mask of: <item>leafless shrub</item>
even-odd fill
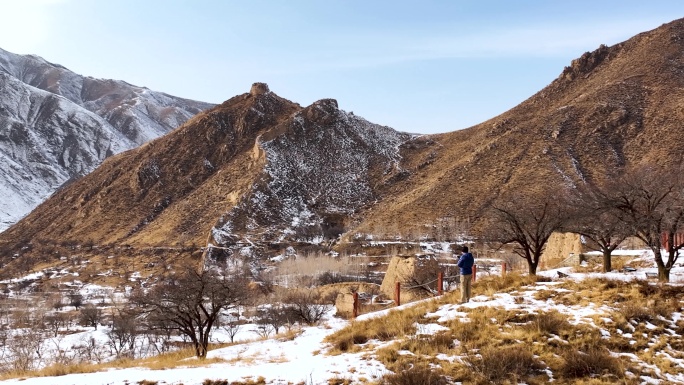
[[[90,337],[82,340],[78,344],[72,345],[71,350],[74,351],[77,358],[80,362],[93,362],[100,363],[104,360],[105,354],[101,347],[94,338]]]
[[[566,329],[571,326],[568,321],[566,316],[554,311],[554,312],[545,313],[537,314],[529,325],[529,327],[542,333],[552,334],[559,335],[562,330]]]
[[[331,271],[327,271],[318,275],[315,280],[317,285],[321,286],[326,285],[337,283],[345,282],[345,276],[338,272]]]
[[[525,265],[524,260],[518,256],[512,253],[503,253],[500,258],[506,265],[508,272],[523,270]]]
[[[71,319],[68,314],[60,313],[56,313],[54,314],[46,315],[44,319],[45,328],[51,331],[53,336],[57,337],[61,330],[68,329],[71,323]]]
[[[221,324],[222,329],[227,333],[230,339],[231,343],[235,343],[235,337],[240,330],[242,326],[242,324],[240,324],[238,319],[231,319],[231,320]]]
[[[64,341],[64,335],[59,335],[59,336],[52,338],[47,341],[53,346],[50,353],[50,360],[49,365],[56,365],[67,366],[73,364],[75,360],[75,357],[62,347],[63,339]]]
[[[268,324],[261,324],[257,323],[257,327],[253,330],[259,337],[264,338],[268,338],[274,331],[274,329],[272,325]]]
[[[263,337],[269,335],[272,331],[276,334],[280,333],[280,328],[288,324],[294,323],[298,320],[296,315],[289,307],[279,303],[275,303],[266,307],[258,308],[256,316],[257,318],[256,323],[258,326],[257,334]]]
[[[416,258],[415,267],[412,274],[406,277],[402,277],[403,283],[404,286],[412,288],[412,290],[419,291],[430,294],[434,294],[435,292],[437,276],[441,268],[436,258],[429,256]]]
[[[655,314],[652,310],[637,303],[632,302],[628,302],[622,304],[619,309],[619,313],[624,316],[626,320],[639,322],[650,321],[655,318]]]
[[[20,372],[24,372],[36,369],[43,363],[43,359],[44,349],[42,343],[44,338],[42,334],[37,331],[28,329],[24,329],[16,332],[8,342],[6,346],[10,354],[5,358],[9,360],[9,366],[14,370]]]
[[[57,296],[52,298],[52,302],[51,306],[54,310],[58,311],[62,310],[65,306],[65,304],[62,299],[61,296]]]

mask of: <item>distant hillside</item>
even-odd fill
[[[47,62],[40,57],[16,55],[0,49],[0,162],[3,166],[0,175],[0,192],[3,198],[0,204],[0,232],[29,212],[65,182],[90,172],[108,156],[134,147],[169,132],[197,113],[213,105],[205,103],[183,99],[131,85],[122,81],[90,78],[76,74],[61,66]]]

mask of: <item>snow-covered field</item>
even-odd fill
[[[330,379],[348,380],[351,384],[371,382],[388,373],[384,365],[367,351],[330,355],[325,353],[331,348],[324,340],[327,336],[348,325],[350,321],[334,317],[334,309],[330,309],[319,326],[305,326],[295,338],[273,338],[256,340],[255,325],[244,325],[235,339],[246,342],[210,351],[207,358],[217,358],[223,361],[200,367],[183,367],[161,370],[152,370],[144,368],[111,369],[104,372],[65,375],[58,377],[25,378],[6,380],[2,384],[43,385],[99,384],[154,384],[199,385],[208,380],[222,380],[242,382],[257,381],[260,377],[267,384],[327,384]],[[463,305],[451,304],[440,305],[436,311],[427,315],[433,322],[417,326],[419,334],[431,334],[444,329],[443,324],[449,320],[460,319],[467,323],[468,314],[466,310],[481,307],[493,307],[505,309],[523,309],[531,313],[554,310],[566,315],[571,323],[585,323],[595,326],[596,317],[605,317],[609,312],[605,305],[571,305],[538,299],[534,294],[541,290],[555,290],[559,284],[557,271],[563,272],[569,276],[562,279],[579,280],[594,276],[623,280],[644,279],[646,272],[655,271],[655,266],[631,272],[593,273],[579,273],[570,268],[542,271],[538,275],[550,277],[553,281],[520,288],[515,296],[509,293],[495,293],[491,295],[478,295],[469,303]],[[105,339],[106,326],[95,331],[89,330],[69,335],[60,340],[64,347],[89,338]],[[664,374],[659,378],[645,376],[635,379],[635,383],[684,383],[684,375]],[[672,285],[684,285],[684,268],[680,262],[671,270]],[[359,319],[381,317],[390,311],[414,306],[418,303],[411,303],[392,309],[362,315]],[[212,336],[213,341],[227,341],[229,337],[218,329]],[[636,253],[642,261],[652,261],[652,256],[646,251]],[[684,366],[684,359],[671,357],[672,365]],[[682,319],[682,313],[674,313],[671,322],[676,323]],[[457,356],[440,358],[453,362],[461,359]],[[374,341],[379,347],[386,346],[387,342]]]

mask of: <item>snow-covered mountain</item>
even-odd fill
[[[76,74],[61,66],[50,63],[39,57],[16,55],[0,49],[0,173],[0,231],[8,227],[34,208],[65,182],[90,172],[108,156],[137,146],[171,131],[199,112],[212,106],[211,104],[184,99],[134,86],[122,81],[86,77]]]

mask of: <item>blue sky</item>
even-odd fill
[[[684,16],[684,1],[518,0],[388,1],[282,0],[263,1],[155,0],[1,0],[0,48],[19,54],[36,54],[84,75],[125,80],[130,83],[179,96],[217,103],[248,90],[253,82],[266,82],[276,94],[304,105],[329,97],[337,99],[341,108],[377,123],[407,132],[430,133],[451,131],[472,126],[510,109],[550,83],[572,59],[603,44],[611,45]]]

